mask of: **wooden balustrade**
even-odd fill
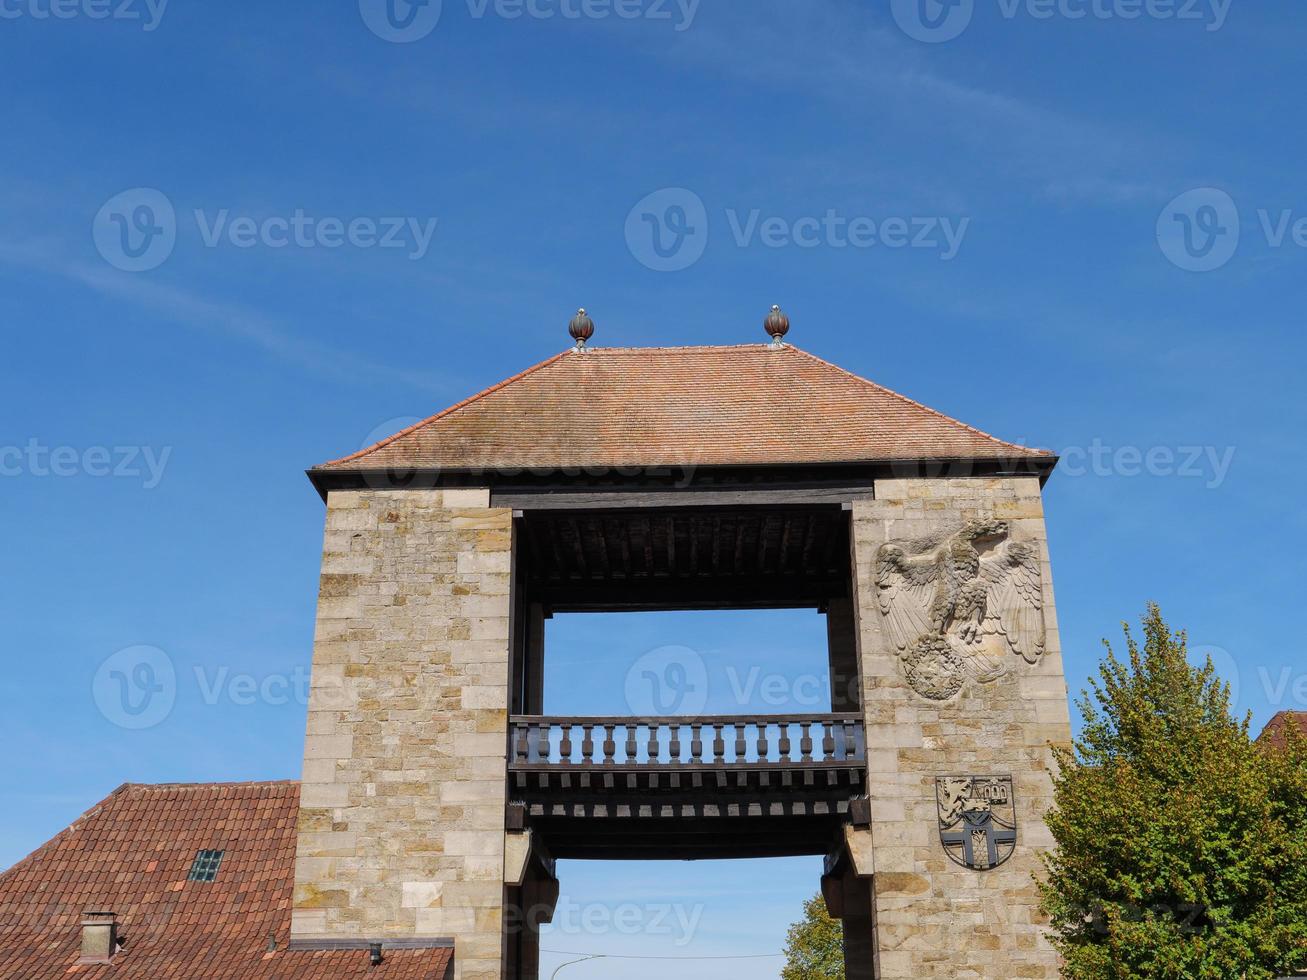
[[[849,768],[865,761],[865,731],[862,717],[853,714],[780,715],[679,718],[513,716],[510,720],[510,769],[521,771],[611,770],[702,770],[788,768]]]

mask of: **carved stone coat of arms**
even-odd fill
[[[1041,565],[1036,544],[1012,540],[1008,522],[992,518],[967,521],[957,532],[916,541],[883,545],[878,551],[876,569],[878,601],[888,636],[898,651],[907,681],[918,694],[933,700],[947,700],[958,693],[968,678],[984,684],[1005,675],[1016,655],[1032,665],[1043,655],[1045,644]]]
[[[1005,862],[1015,851],[1017,836],[1012,780],[1011,776],[962,776],[937,778],[936,785],[940,839],[948,856],[957,863],[973,870],[989,870]]]

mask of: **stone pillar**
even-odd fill
[[[1050,743],[1069,743],[1070,727],[1038,479],[1032,478],[896,479],[876,483],[876,500],[854,502],[852,527],[874,861],[873,897],[880,975],[885,980],[1029,978],[1057,978],[1058,957],[1046,938],[1032,876],[1040,871],[1039,853],[1053,845],[1043,817],[1052,802]],[[904,661],[881,606],[876,569],[881,546],[918,541],[946,541],[969,519],[994,518],[1006,521],[1012,538],[1032,547],[1042,588],[1044,651],[1034,664],[1011,652],[995,661],[1002,676],[980,680],[969,674],[959,690],[948,696],[924,696],[908,683]],[[952,861],[940,840],[936,777],[1011,775],[1018,835],[1014,853],[1005,863],[985,871],[972,870]]]
[[[464,980],[499,980],[502,955],[512,511],[490,507],[486,489],[338,491],[329,494],[299,821],[292,939],[454,939],[456,976]]]

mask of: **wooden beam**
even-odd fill
[[[626,509],[631,508],[665,508],[839,504],[855,500],[874,500],[874,490],[866,483],[843,486],[791,489],[715,490],[545,491],[537,492],[518,490],[491,491],[491,506],[526,511]]]

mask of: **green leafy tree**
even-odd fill
[[[841,922],[828,914],[823,898],[819,895],[803,903],[803,920],[792,925],[788,931],[785,951],[786,963],[781,972],[782,980],[844,980],[843,935]]]
[[[1278,977],[1307,966],[1307,755],[1302,738],[1291,737],[1287,752],[1271,752],[1249,740],[1248,720],[1231,716],[1229,688],[1217,676],[1209,659],[1202,668],[1189,665],[1184,634],[1171,632],[1154,604],[1143,618],[1143,648],[1125,626],[1126,659],[1119,659],[1109,644],[1097,678],[1079,702],[1086,726],[1071,751],[1059,751],[1060,772],[1055,778],[1055,808],[1047,821],[1058,846],[1046,859],[1046,879],[1040,883],[1044,908],[1065,961],[1064,976],[1081,980],[1152,978],[1246,980]]]

